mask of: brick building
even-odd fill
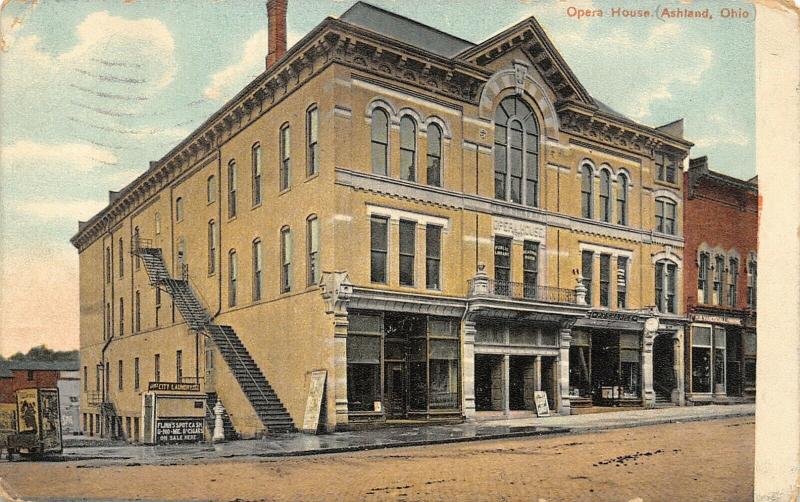
[[[598,404],[655,405],[653,350],[682,353],[685,320],[682,295],[683,227],[681,166],[692,144],[683,138],[682,121],[655,127],[640,124],[608,108],[581,85],[535,18],[529,18],[477,44],[359,1],[340,17],[326,19],[285,52],[285,1],[268,1],[270,39],[267,70],[126,188],[112,194],[108,206],[79,228],[72,240],[80,255],[82,410],[85,430],[113,433],[136,438],[144,393],[152,382],[193,383],[213,401],[221,399],[236,430],[244,436],[301,427],[312,370],[327,371],[323,426],[329,430],[395,420],[464,420],[486,413],[534,413],[533,392],[544,391],[553,410],[561,413]],[[682,357],[670,359],[666,399],[681,402],[683,388]]]
[[[739,398],[753,398],[755,393],[757,248],[758,218],[758,187],[755,179],[744,181],[710,170],[705,156],[691,160],[689,170],[685,172],[684,213],[686,248],[684,295],[691,324],[685,347],[686,399],[691,403],[730,401]]]

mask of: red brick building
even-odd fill
[[[78,372],[79,365],[77,361],[10,361],[0,362],[0,403],[15,403],[15,393],[17,389],[32,388],[57,388],[62,372]]]
[[[684,173],[684,217],[685,227],[684,292],[687,314],[691,321],[690,328],[685,338],[684,357],[686,399],[688,404],[751,399],[755,396],[757,240],[758,226],[758,190],[756,178],[746,181],[709,170],[706,156],[690,160],[689,170]]]

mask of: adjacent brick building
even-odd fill
[[[685,174],[684,213],[686,256],[685,263],[684,294],[691,325],[686,341],[684,359],[687,399],[691,403],[707,402],[755,397],[757,240],[758,224],[758,187],[755,179],[744,181],[710,170],[706,156],[690,160],[690,168]]]

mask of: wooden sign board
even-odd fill
[[[327,370],[316,370],[311,372],[308,395],[303,424],[303,432],[310,434],[317,434],[319,426],[320,416],[326,381]]]
[[[534,399],[536,407],[536,412],[538,417],[550,417],[550,411],[546,392],[542,391],[534,391]]]

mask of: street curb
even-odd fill
[[[67,461],[116,460],[134,462],[139,465],[189,465],[193,463],[212,463],[229,460],[243,460],[257,458],[285,458],[335,454],[362,451],[459,443],[541,436],[562,436],[594,433],[612,430],[660,425],[707,421],[755,416],[755,411],[738,412],[709,416],[695,416],[668,418],[646,419],[634,422],[584,426],[557,426],[549,427],[537,425],[529,427],[547,427],[538,429],[464,437],[404,441],[391,443],[369,444],[305,450],[282,451],[257,453],[253,452],[234,453],[208,458],[193,458],[196,462],[187,462],[180,459],[163,459],[159,462],[151,463],[135,457],[96,457],[62,456],[57,461]]]

